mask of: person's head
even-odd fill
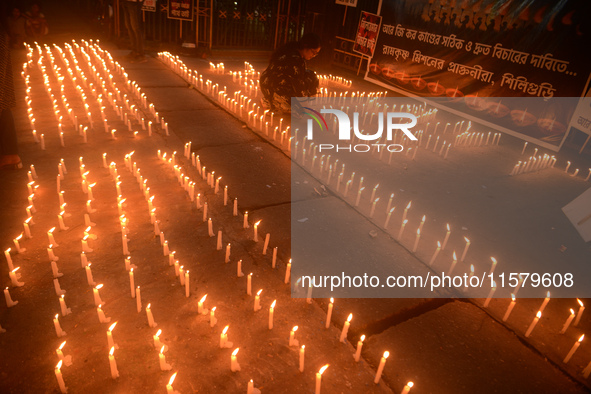
[[[317,55],[321,48],[321,44],[319,36],[314,33],[309,33],[302,36],[298,42],[300,55],[306,60],[310,60]]]

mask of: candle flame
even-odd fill
[[[426,219],[426,215],[423,215],[421,222],[423,222],[424,223]]]
[[[109,327],[108,331],[112,332],[112,331],[115,327],[117,323],[116,321],[115,323],[114,323]]]
[[[109,355],[112,356],[113,356],[115,348],[113,347],[115,346],[111,347],[110,352],[109,350]]]
[[[472,274],[474,274],[475,271],[474,266],[475,265],[471,264],[470,269]]]
[[[454,261],[457,260],[456,252],[454,250],[453,255],[453,259]]]
[[[276,302],[276,301],[275,299],[271,305],[271,308],[275,308]]]
[[[351,312],[347,319],[347,322],[350,322],[352,320],[353,316],[353,315]]]
[[[470,243],[470,240],[466,237],[464,237],[464,240],[467,242],[465,243]]]
[[[58,319],[58,316],[60,315],[56,314],[55,317],[55,319]]]
[[[147,307],[146,308],[146,309],[150,309],[151,305],[151,303],[149,303]]]
[[[550,298],[550,291],[548,291],[547,294],[547,298]]]
[[[541,310],[540,312],[539,310],[536,315],[537,318],[540,319],[542,314]]]
[[[263,289],[261,289],[257,292],[257,296],[260,296],[261,292],[262,294]]]
[[[584,306],[583,302],[579,299],[577,297],[577,300],[580,306],[583,307],[584,307]]]
[[[447,225],[447,231],[449,232],[450,231],[450,227],[448,223]]]
[[[298,326],[295,326],[292,328],[292,332],[296,332],[298,330]]]
[[[583,341],[582,340],[584,339],[585,334],[583,334],[579,339],[578,341],[579,343]]]
[[[409,209],[411,206],[412,201],[409,201],[408,205],[407,205],[406,209]]]
[[[21,239],[23,235],[22,233],[17,237],[16,238],[17,241]]]
[[[232,356],[236,356],[239,351],[239,348],[237,348],[232,352]]]
[[[55,227],[53,227],[47,232],[49,233],[53,233],[53,232],[55,229]]]
[[[516,298],[514,294],[513,293],[511,294],[512,302],[515,302]]]
[[[63,360],[60,360],[56,366],[56,369],[59,370],[60,370],[63,362]]]
[[[260,220],[253,225],[258,226],[262,220]]]
[[[414,384],[412,381],[409,381],[407,384],[408,387],[411,388],[415,385]]]
[[[229,328],[229,325],[228,325],[223,329],[222,334],[226,334]]]
[[[360,338],[361,342],[363,342],[366,336],[364,335],[363,334]]]
[[[406,219],[403,221],[403,225],[405,225],[408,221],[408,219]]]
[[[211,310],[212,313],[214,313],[216,309],[216,307],[213,307]]]
[[[160,353],[161,354],[163,354],[165,348],[164,344],[161,348]]]
[[[331,304],[334,303],[334,298],[332,297],[331,296],[330,301]]]
[[[199,302],[202,303],[206,300],[207,294],[203,296]]]
[[[420,229],[417,229],[417,234],[419,237],[420,233]]]
[[[171,377],[169,381],[168,385],[172,385],[176,377],[177,373],[176,371]]]
[[[390,353],[388,352],[390,351],[385,351],[383,354],[383,358],[387,359],[388,358]]]
[[[492,262],[493,262],[494,266],[495,264],[496,266],[497,262],[496,258],[492,257],[490,257]]]
[[[64,341],[59,347],[60,350],[62,350],[66,343],[66,341]]]
[[[329,364],[328,364],[324,366],[319,370],[319,374],[322,375],[324,372],[329,366]]]
[[[573,314],[574,316],[575,312],[571,307],[570,312],[572,316]]]

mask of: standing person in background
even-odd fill
[[[147,61],[144,50],[143,25],[141,15],[141,11],[143,0],[123,0],[122,5],[124,14],[125,24],[129,34],[131,43],[131,53],[128,55],[132,63],[143,63]]]
[[[286,113],[291,112],[291,97],[311,97],[316,95],[319,84],[318,78],[314,72],[306,68],[306,61],[310,60],[316,56],[321,48],[320,38],[315,33],[307,33],[299,41],[288,43],[276,50],[272,55],[269,66],[261,75],[260,84],[263,95],[262,103],[263,108]]]
[[[5,19],[1,17],[0,22],[0,169],[17,169],[22,168],[22,163],[18,154],[17,137],[14,121],[11,110],[16,104],[10,52],[8,32]],[[6,7],[0,7],[2,11]]]
[[[25,18],[27,19],[26,26],[27,34],[36,41],[41,39],[44,36],[48,34],[48,25],[47,21],[44,16],[40,11],[39,5],[34,3],[31,7],[30,11],[24,14]]]
[[[7,20],[8,33],[10,38],[10,44],[11,48],[17,49],[22,48],[26,37],[26,21],[17,7],[14,7],[11,14]]]

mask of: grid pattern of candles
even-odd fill
[[[102,105],[102,95],[108,98],[115,112],[123,118],[133,115],[141,127],[146,124],[140,107],[148,111],[155,120],[160,119],[152,104],[148,105],[147,100],[137,84],[129,81],[118,87],[112,75],[108,78],[109,84],[103,74],[89,65],[102,65],[105,72],[116,70],[122,78],[127,75],[121,66],[113,60],[109,53],[104,51],[95,43],[83,41],[81,46],[77,43],[65,45],[66,51],[56,46],[52,49],[48,46],[35,48],[29,47],[23,75],[28,84],[29,77],[28,72],[33,65],[34,52],[37,51],[38,58],[37,65],[43,74],[43,78],[49,81],[49,76],[44,72],[48,65],[43,64],[48,61],[52,65],[55,81],[62,81],[63,77],[54,63],[53,50],[58,53],[64,64],[75,63],[75,72],[68,68],[68,74],[72,83],[76,83],[77,79],[75,75],[83,82],[84,87],[78,86],[77,90],[85,104],[87,111],[90,106],[86,101],[85,88],[93,98],[94,96],[99,105],[107,133],[108,118],[105,114]],[[191,142],[185,145],[184,158],[195,168],[199,175],[192,179],[187,173],[194,173],[195,170],[183,169],[184,159],[179,160],[175,153],[170,154],[158,152],[159,159],[168,164],[169,169],[173,171],[182,189],[188,194],[191,204],[195,204],[196,209],[203,212],[203,222],[208,221],[208,226],[212,226],[212,218],[207,213],[207,203],[197,191],[211,189],[209,195],[213,194],[213,198],[222,199],[226,207],[228,199],[228,187],[224,187],[224,192],[219,194],[221,177],[216,177],[214,171],[208,172],[201,162],[198,156],[191,152]],[[85,223],[85,229],[82,235],[82,241],[81,264],[85,271],[88,285],[92,286],[92,290],[99,322],[103,323],[110,322],[111,318],[106,317],[100,293],[103,284],[96,285],[87,255],[93,253],[92,243],[97,237],[91,232],[94,225],[90,220],[90,214],[96,212],[92,207],[93,196],[92,189],[97,183],[89,181],[92,177],[84,162],[80,156],[79,163],[82,191],[88,195],[87,212],[84,219]],[[160,241],[163,249],[163,253],[170,266],[174,266],[175,274],[179,279],[185,296],[189,297],[191,280],[188,272],[175,257],[175,253],[170,251],[170,245],[160,228],[161,222],[157,219],[154,205],[155,195],[150,193],[147,180],[142,176],[141,172],[133,158],[133,152],[129,152],[123,159],[125,168],[131,175],[126,177],[134,176],[148,206],[147,216],[154,226],[154,233]],[[131,263],[131,254],[127,244],[129,240],[128,219],[125,213],[125,200],[121,192],[122,184],[126,190],[130,179],[124,181],[122,177],[118,172],[117,164],[112,160],[108,165],[105,154],[102,155],[103,165],[112,177],[112,181],[117,191],[117,202],[122,241],[122,254],[124,261],[125,269],[129,276],[131,297],[136,299],[137,313],[141,312],[142,306],[140,287],[135,284],[137,266]],[[52,267],[53,281],[63,317],[73,312],[65,304],[64,293],[59,284],[58,278],[63,276],[57,265],[59,258],[54,252],[54,247],[58,247],[54,234],[57,228],[53,227],[47,233],[49,245],[47,252]],[[25,238],[31,238],[34,234],[28,226],[32,224],[35,211],[33,203],[35,199],[34,192],[38,186],[33,179],[37,178],[35,169],[32,165],[29,177],[30,181],[27,185],[30,190],[29,206],[27,206],[27,217],[24,233],[14,239],[15,252],[20,253],[26,252],[26,248],[22,248],[19,242],[23,239],[21,235],[26,234]],[[64,194],[59,186],[65,179],[67,172],[63,159],[58,165],[58,195],[60,199],[60,207],[58,218],[59,229],[66,230],[64,219],[71,216],[65,209]],[[104,350],[108,355],[112,378],[119,378],[119,373],[115,358],[115,351],[118,347],[114,340],[115,321],[106,332],[109,348]],[[91,112],[87,112],[87,119],[91,126],[79,127],[77,116],[69,109],[68,101],[62,88],[62,103],[74,125],[74,129],[82,130],[83,143],[88,143],[87,130],[93,130],[94,125]],[[61,370],[62,366],[68,366],[71,362],[71,356],[63,356],[64,341],[56,352],[60,360],[55,369],[56,378],[61,391],[65,393],[66,389]],[[172,365],[167,363],[165,355],[169,348],[160,341],[161,329],[153,337],[155,349],[160,361],[160,368],[164,371],[172,369]],[[88,60],[89,70],[95,71],[94,78],[97,86],[101,86],[103,94],[97,94],[92,83],[88,83],[86,76],[76,61],[76,53],[80,59]],[[14,287],[20,287],[25,284],[19,281],[21,277],[18,267],[14,267],[10,248],[4,252],[10,271],[10,278]],[[59,124],[61,145],[64,145],[61,118],[56,102],[49,87],[51,83],[47,81],[46,88],[47,92],[54,101],[54,107]],[[245,72],[245,86],[249,87],[249,93],[253,94],[254,83],[252,78],[256,74],[251,67],[249,73]],[[151,327],[157,326],[149,303],[145,309],[147,324]],[[529,336],[540,318],[541,312],[549,301],[549,294],[534,320],[525,335]],[[59,319],[59,314],[54,317],[54,327],[58,337],[67,336],[66,332],[62,330]],[[389,353],[385,352],[381,360],[374,382],[378,383]],[[353,317],[352,313],[345,323],[341,332],[340,340],[344,342]],[[231,371],[239,371],[240,367],[237,360],[238,348],[231,355]],[[321,378],[328,365],[316,372],[316,392],[320,392]],[[221,332],[220,347],[230,347],[227,337],[228,327]],[[575,344],[563,362],[568,362],[583,340],[583,335]],[[411,207],[410,202],[404,211],[404,217],[398,239],[402,238],[404,227],[408,222],[406,218],[407,212]],[[331,76],[325,80],[345,86],[350,86],[349,82]],[[5,291],[6,304],[10,307],[15,306],[19,301],[12,301],[8,287]],[[421,229],[425,221],[424,216],[417,231],[413,249],[416,250],[420,237]],[[578,323],[584,310],[584,304],[579,300],[579,307],[574,325]],[[35,122],[31,105],[31,100],[27,98],[28,110],[34,131]],[[465,245],[460,260],[463,262],[471,242],[465,237]],[[269,315],[269,328],[272,329],[273,313],[277,303],[273,302]],[[572,311],[562,331],[566,331],[576,315]],[[299,351],[300,363],[300,371],[303,371],[304,345]],[[255,311],[261,309],[260,302],[261,290],[255,298]],[[444,249],[449,238],[450,231],[448,227],[443,246],[438,247],[437,251]],[[215,324],[214,307],[208,315],[213,328]],[[171,378],[166,388],[171,393],[176,372]],[[290,342],[298,343],[295,338],[296,326],[290,334]],[[232,209],[233,215],[237,216],[237,200],[235,197]],[[177,73],[184,70],[186,78],[190,75],[189,71],[177,65]],[[227,245],[225,263],[231,262],[229,250],[229,245]],[[200,304],[201,314],[207,314],[202,304],[206,301],[204,296]],[[269,242],[269,234],[267,234],[263,251],[267,249]],[[286,267],[286,283],[288,283],[290,262]],[[257,226],[255,226],[252,238],[257,241]],[[363,339],[357,343],[357,353],[361,350]],[[407,393],[413,385],[410,381],[404,389]],[[329,314],[327,318],[327,327],[331,319],[330,314],[333,309],[329,307]],[[162,121],[162,130],[168,133],[167,125]],[[273,254],[273,268],[275,267],[276,247]],[[376,186],[370,202],[374,202]],[[326,90],[325,97],[330,98],[330,93]],[[279,128],[281,135],[288,132]],[[362,177],[358,188],[362,190]],[[245,213],[244,222],[248,224],[248,220]],[[247,277],[250,285],[252,274]],[[129,99],[124,92],[125,91],[130,93]],[[393,194],[388,205],[392,205]],[[223,235],[219,232],[218,242]],[[216,87],[209,82],[209,88]],[[254,89],[254,96],[257,96],[257,89]],[[43,137],[39,142],[44,146]],[[124,105],[116,100],[125,101]],[[126,124],[132,124],[128,118]],[[355,359],[360,359],[356,352]],[[246,75],[251,75],[250,81]],[[213,68],[218,71],[219,66]],[[153,131],[150,127],[149,135]],[[27,86],[28,93],[31,87]],[[336,101],[336,92],[333,97]],[[116,138],[113,132],[111,137]],[[249,235],[251,231],[245,230]],[[240,99],[245,103],[245,98]],[[351,180],[355,177],[352,173]],[[71,55],[63,55],[67,52]],[[327,163],[331,160],[327,157]]]

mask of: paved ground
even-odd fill
[[[73,355],[73,365],[61,369],[70,392],[137,392],[163,392],[172,372],[179,372],[174,388],[180,392],[245,392],[249,378],[264,392],[313,392],[315,373],[322,365],[329,364],[322,383],[323,392],[400,392],[407,381],[414,381],[413,393],[463,392],[588,392],[590,383],[580,373],[591,359],[590,347],[585,342],[567,365],[561,361],[591,322],[586,313],[578,327],[558,335],[570,308],[579,309],[575,299],[552,299],[530,339],[523,336],[543,299],[520,299],[507,322],[500,322],[510,301],[493,298],[488,309],[482,307],[483,300],[419,299],[336,299],[331,328],[324,329],[328,299],[321,298],[308,305],[304,299],[292,298],[283,280],[287,262],[291,255],[291,213],[313,211],[329,220],[339,220],[366,235],[373,228],[379,235],[370,241],[383,255],[395,256],[409,272],[423,271],[431,252],[410,253],[409,241],[399,244],[368,219],[366,209],[354,209],[351,202],[336,193],[319,197],[320,184],[307,169],[292,165],[286,151],[232,117],[154,58],[141,66],[124,62],[125,52],[105,44],[170,125],[170,137],[158,128],[150,138],[145,130],[134,138],[109,106],[106,112],[110,124],[121,132],[115,141],[100,129],[91,131],[87,145],[69,124],[65,130],[67,147],[60,147],[55,118],[37,68],[32,70],[32,106],[40,133],[45,132],[47,151],[34,144],[26,114],[23,79],[16,78],[20,105],[15,109],[22,158],[26,166],[34,164],[39,176],[32,239],[21,242],[28,251],[12,256],[26,286],[11,288],[6,265],[0,264],[2,283],[20,303],[13,308],[0,307],[0,324],[8,331],[0,336],[0,375],[4,392],[59,392],[53,370],[58,360],[54,350],[66,339],[64,353]],[[434,196],[432,186],[439,177],[424,175],[414,183],[409,180],[434,168],[467,167],[469,180],[484,170],[496,175],[511,167],[520,153],[520,142],[503,136],[501,146],[485,156],[475,151],[458,152],[449,165],[425,154],[419,164],[409,163],[409,176],[397,166],[397,188],[410,191],[422,211],[441,222],[453,219],[477,233],[484,250],[508,229],[479,227],[478,204],[459,215],[452,204]],[[78,159],[81,155],[93,182],[97,182],[93,233],[98,237],[89,256],[95,281],[106,285],[101,291],[106,315],[119,322],[113,333],[120,379],[110,379],[106,331],[110,323],[99,323],[84,269],[80,265],[80,242],[83,232],[86,195],[81,192]],[[530,175],[511,191],[519,200],[544,195],[529,214],[547,223],[562,219],[555,213],[546,216],[548,206],[559,207],[587,188],[562,176],[558,171]],[[72,217],[66,219],[67,231],[56,232],[58,267],[64,275],[59,280],[72,314],[59,319],[67,335],[57,339],[51,320],[60,309],[53,285],[45,232],[57,224],[58,204],[55,180],[59,158],[64,158],[69,171],[61,185]],[[3,250],[13,245],[11,240],[21,232],[27,204],[27,171],[0,174],[4,186],[0,192],[1,245]],[[190,270],[191,295],[187,299],[149,223],[148,206],[133,174],[125,169],[123,157],[130,151],[153,195],[160,227],[181,265]],[[199,211],[178,183],[173,167],[156,158],[158,148],[169,156],[177,150],[177,159],[207,203],[214,230],[223,230],[223,244],[232,243],[231,262],[224,265],[224,250],[218,252]],[[103,151],[117,166],[129,221],[129,248],[135,268],[135,284],[141,285],[143,308],[138,315],[135,300],[130,298],[129,276],[124,266],[114,180],[102,164]],[[188,160],[181,157],[185,142],[192,141],[192,152],[228,186],[230,201],[238,197],[239,217],[232,216],[231,205],[223,206],[221,193],[215,195]],[[252,225],[260,219],[260,235],[271,234],[270,246],[279,248],[277,268],[271,269],[271,255],[262,255],[262,242],[254,243]],[[241,258],[245,275],[253,271],[253,290],[263,289],[260,312],[252,312],[253,297],[246,295],[246,277],[236,278],[236,264]],[[161,373],[151,337],[159,327],[163,330],[162,342],[170,346],[165,358],[173,370]],[[288,346],[289,331],[297,323],[299,344],[306,344],[305,373],[298,372],[298,348]],[[197,302],[207,293],[206,309],[216,306],[217,325],[210,329],[207,317],[197,315]],[[565,225],[564,237],[580,257],[589,252]],[[391,351],[380,385],[372,383],[383,351]],[[341,327],[350,312],[354,314],[346,345],[338,342]],[[367,335],[360,364],[354,363],[352,353],[361,334]],[[239,347],[240,373],[230,372],[228,359],[233,348]],[[227,323],[232,349],[219,349],[217,338]],[[184,58],[188,65],[212,79],[206,62]],[[72,86],[66,82],[66,95],[77,112],[83,107]],[[267,329],[268,306],[277,299],[273,331]],[[144,308],[150,301],[158,328],[149,328]],[[242,212],[249,211],[250,229],[242,229]],[[567,150],[559,159],[586,162],[588,158],[572,158]],[[506,253],[519,258],[519,240]],[[539,248],[554,248],[541,233]],[[507,199],[500,201],[496,212],[507,210],[509,206]],[[523,232],[542,226],[538,224],[517,230]]]

